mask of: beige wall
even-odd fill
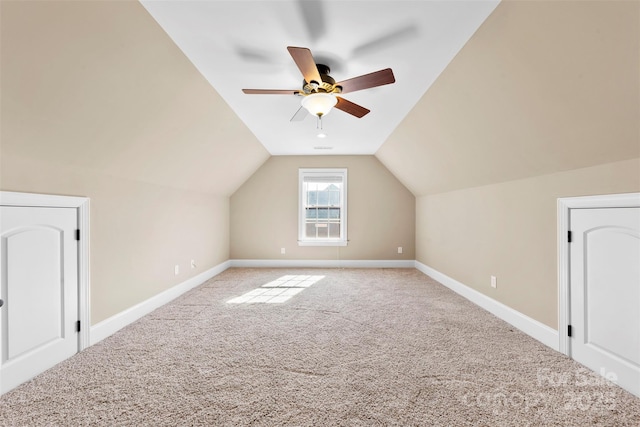
[[[273,156],[231,197],[231,259],[244,259],[399,260],[413,260],[415,255],[415,198],[374,156]],[[348,171],[348,235],[349,243],[347,247],[299,247],[297,243],[298,235],[298,169],[306,167],[346,167]],[[405,249],[402,255],[397,253],[398,245]],[[282,247],[286,248],[286,256],[279,253]]]
[[[93,325],[220,263],[229,259],[229,196],[267,159],[268,153],[137,1],[19,1],[1,1],[1,57],[0,190],[18,191],[91,197],[91,312]],[[198,268],[190,270],[190,259],[195,259]],[[180,265],[180,275],[174,276],[175,264]]]
[[[417,198],[417,260],[553,328],[557,328],[557,198],[640,191],[640,158],[592,167],[492,185],[426,196]],[[490,275],[497,275],[498,285],[496,289],[490,287]]]
[[[640,1],[502,1],[375,155],[417,196],[474,187],[592,166],[640,157]]]
[[[185,191],[99,174],[94,174],[45,162],[9,156],[2,156],[2,190],[85,196],[91,199],[90,215],[91,229],[90,249],[91,253],[91,310],[92,324],[99,322],[228,259],[228,197]],[[174,265],[180,265],[180,275],[174,276]],[[189,267],[191,259],[196,261],[197,268],[193,270]]]
[[[453,60],[376,155],[416,196],[416,259],[425,264],[549,326],[557,328],[556,198],[561,197],[640,191],[640,1],[503,1]],[[498,276],[498,289],[490,288],[490,275]]]

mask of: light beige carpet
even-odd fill
[[[0,398],[0,425],[5,426],[104,426],[462,426],[640,426],[640,400],[616,386],[603,381],[573,361],[529,337],[413,269],[314,270],[300,269],[230,269],[171,303]],[[326,276],[283,303],[229,304],[225,302],[287,274],[322,275]]]

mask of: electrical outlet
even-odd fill
[[[286,253],[286,249],[284,248],[285,247],[281,248],[281,254],[285,254]]]
[[[491,278],[491,287],[493,288],[497,288],[497,277],[492,275]]]
[[[194,261],[192,258],[191,263],[191,269],[195,269],[196,267],[195,259]]]
[[[179,274],[179,265],[175,265],[174,270],[174,274],[177,275]]]
[[[398,247],[397,250],[398,254],[403,254],[403,247]]]

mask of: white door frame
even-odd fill
[[[570,264],[568,234],[570,230],[570,213],[571,209],[634,207],[640,206],[640,193],[626,193],[620,194],[574,197],[557,199],[557,213],[558,223],[557,230],[558,252],[558,310],[559,352],[570,356],[570,340],[567,332],[570,321]]]
[[[77,220],[80,231],[80,238],[78,252],[78,312],[81,323],[81,330],[79,334],[78,352],[90,346],[90,294],[89,233],[90,229],[89,218],[90,198],[80,197],[0,191],[0,206],[42,207],[75,208],[77,213]]]

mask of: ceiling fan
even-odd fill
[[[318,117],[319,121],[334,107],[358,118],[365,116],[370,110],[336,95],[394,83],[395,79],[392,70],[389,68],[335,83],[334,79],[329,75],[330,71],[329,66],[322,64],[317,64],[308,48],[287,46],[287,48],[294,61],[304,76],[303,87],[299,90],[243,89],[244,94],[270,94],[303,96],[299,111],[293,116],[292,121],[301,120],[306,116],[306,111]]]

